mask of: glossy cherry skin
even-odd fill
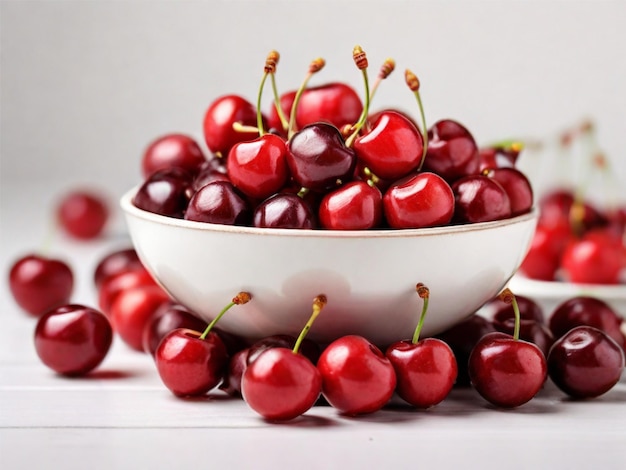
[[[485,222],[505,219],[511,217],[511,206],[509,198],[506,192],[500,184],[493,180],[483,175],[472,175],[461,178],[452,184],[452,188],[455,198],[455,210],[453,218],[454,222],[459,224]]]
[[[478,173],[480,162],[478,148],[472,134],[462,125],[455,121],[447,119],[436,122],[428,131],[429,138],[427,155],[424,161],[423,169],[438,174],[449,182],[453,182],[461,177]]]
[[[514,168],[493,168],[485,171],[483,174],[497,181],[503,188],[507,194],[510,202],[511,211],[511,215],[515,216],[527,213],[532,209],[534,201],[534,196],[531,184],[527,177],[520,171]]]
[[[204,186],[193,195],[186,210],[184,219],[188,220],[218,224],[233,225],[249,225],[252,213],[246,200],[238,193],[230,182],[222,181],[216,181]]]
[[[147,178],[156,171],[176,167],[181,168],[192,174],[196,174],[200,170],[206,159],[198,143],[190,136],[183,134],[174,133],[161,136],[150,143],[143,153],[141,164],[143,178]]]
[[[396,375],[392,364],[378,348],[363,337],[354,335],[348,335],[335,340],[325,348],[320,357],[317,365],[322,377],[322,394],[329,404],[345,415],[356,415],[375,412],[387,404],[394,392],[396,385]]]
[[[258,131],[238,131],[233,128],[233,123],[237,123],[247,126],[257,126],[257,112],[256,107],[241,96],[233,95],[226,95],[218,98],[210,104],[205,114],[203,125],[205,141],[210,151],[225,157],[233,146],[237,143],[252,140],[259,136]]]
[[[538,322],[532,319],[520,319],[519,337],[520,339],[537,345],[544,355],[547,357],[549,351],[555,340],[554,336],[549,328],[546,324]],[[494,324],[497,330],[510,335],[514,335],[515,321],[512,317]]]
[[[378,227],[382,219],[382,194],[378,188],[370,185],[363,181],[354,181],[345,184],[339,188],[334,190],[323,197],[318,210],[318,216],[320,224],[323,228],[331,230],[364,230]]]
[[[99,261],[94,271],[94,284],[99,290],[105,280],[111,277],[124,272],[142,268],[143,266],[135,249],[133,248],[125,248],[110,252]]]
[[[53,308],[68,303],[74,287],[74,277],[71,268],[62,260],[52,259],[35,254],[31,254],[18,259],[12,266],[9,273],[9,287],[15,301],[23,310],[34,316],[40,316]]]
[[[451,222],[453,216],[455,203],[453,191],[448,183],[442,177],[430,172],[423,172],[410,177],[406,178],[390,186],[383,197],[383,206],[386,219],[390,226],[397,229],[431,227],[445,225]]]
[[[207,323],[196,316],[183,306],[174,302],[166,302],[160,306],[144,328],[142,336],[142,345],[144,352],[148,353],[154,356],[157,348],[160,342],[167,334],[176,329],[181,328],[185,328],[197,331],[203,331],[207,327]]]
[[[472,385],[485,400],[499,407],[511,408],[523,405],[532,399],[542,387],[547,377],[547,365],[545,356],[536,345],[522,340],[516,340],[508,334],[497,332],[486,335],[477,343],[469,357],[468,368],[469,375]]]
[[[101,312],[82,305],[73,304],[61,306],[48,312],[39,318],[34,335],[35,349],[42,362],[57,373],[70,376],[78,376],[86,374],[100,365],[107,354],[112,343],[113,333],[110,323]]]
[[[385,111],[380,114],[370,131],[356,139],[353,147],[357,156],[375,175],[384,179],[397,180],[418,168],[422,158],[424,144],[422,135],[413,122],[401,114],[394,111]]]
[[[82,190],[74,190],[63,196],[57,207],[57,219],[60,226],[64,232],[75,239],[84,240],[91,240],[97,238],[102,235],[108,221],[110,213],[108,203],[102,194],[94,191]]]
[[[241,388],[243,399],[253,410],[268,420],[284,421],[293,419],[303,414],[311,408],[319,398],[322,387],[322,380],[321,375],[317,368],[303,355],[294,353],[291,349],[278,347],[265,350],[252,362],[248,364],[243,374]]]
[[[225,181],[230,182],[230,178],[228,176],[226,167],[223,163],[222,159],[213,158],[206,161],[194,178],[191,185],[193,194],[207,184],[217,181]]]
[[[260,199],[265,199],[277,192],[286,184],[289,174],[286,160],[287,148],[284,139],[272,134],[266,134],[252,141],[238,143],[232,147],[228,155],[227,164],[228,175],[233,185],[249,197]]]
[[[255,227],[264,228],[312,229],[316,225],[313,213],[307,203],[300,197],[294,194],[283,193],[279,193],[262,202],[255,210],[253,216],[253,223]]]
[[[190,174],[176,167],[166,170],[160,170],[150,176],[139,188],[133,199],[133,204],[140,209],[150,212],[176,218],[183,218],[185,210],[191,196],[191,187],[192,179]]]
[[[623,319],[602,299],[589,296],[577,296],[567,300],[556,307],[549,320],[549,327],[555,338],[559,338],[564,335],[570,330],[578,326],[590,326],[598,329],[604,332],[615,341],[624,349],[626,348],[626,339],[621,330]]]
[[[222,380],[228,361],[228,356],[226,348],[219,336],[213,332],[209,332],[205,339],[200,339],[202,333],[189,329],[181,328],[172,331],[165,336],[160,343],[155,354],[155,361],[158,373],[165,386],[174,394],[178,396],[196,396],[205,394],[217,386]]]
[[[245,348],[230,356],[223,380],[219,385],[219,389],[233,397],[242,397],[241,386],[243,374],[247,366],[247,360],[249,349]]]
[[[160,307],[164,304],[170,301],[169,296],[159,286],[147,286],[136,287],[120,292],[111,306],[110,313],[111,322],[115,331],[124,342],[133,349],[137,351],[144,352],[143,345],[143,339],[144,331]]]
[[[340,131],[333,125],[325,123],[317,123],[308,125],[294,135],[288,143],[287,164],[294,180],[301,186],[311,190],[324,191],[337,186],[337,180],[348,180],[351,176],[355,165],[356,159],[354,151],[346,146]]]
[[[413,406],[420,408],[428,408],[436,405],[445,399],[453,388],[458,372],[456,359],[452,350],[445,342],[435,338],[427,338],[415,343],[409,340],[396,342],[388,347],[385,354],[393,366],[397,377],[396,391],[400,397]]]
[[[306,89],[302,95],[296,113],[296,126],[300,128],[318,122],[327,122],[340,129],[345,125],[357,123],[363,107],[359,96],[354,89],[345,83],[334,82],[323,85]],[[280,102],[285,116],[289,117],[296,92],[291,91],[281,95]],[[269,126],[279,129],[282,127],[276,109],[272,106],[268,119]]]
[[[584,234],[582,238],[570,241],[565,247],[561,257],[561,265],[565,280],[575,283],[600,284],[620,284],[622,271],[626,268],[626,252],[621,240],[608,231],[601,229],[594,229]]]
[[[122,272],[104,279],[98,291],[98,304],[101,311],[108,316],[113,303],[119,294],[124,291],[139,286],[157,286],[155,280],[143,266],[134,269]]]
[[[563,223],[549,225],[547,224],[539,224],[536,229],[529,250],[524,259],[520,267],[520,272],[532,279],[547,281],[554,281],[561,264],[562,255],[567,245],[573,239],[573,235],[569,222],[563,220]]]
[[[587,326],[580,326],[571,330],[555,342],[548,355],[548,374],[557,387],[570,396],[580,399],[597,397],[609,391],[619,381],[625,366],[624,350],[612,339],[603,332],[595,328]]]

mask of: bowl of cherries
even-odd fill
[[[523,261],[535,231],[537,217],[530,180],[515,166],[519,147],[480,149],[468,128],[453,119],[442,119],[427,127],[417,77],[407,69],[404,78],[419,108],[419,121],[397,108],[370,112],[370,104],[380,83],[396,68],[392,59],[385,60],[373,85],[369,85],[367,56],[358,45],[353,52],[354,62],[364,81],[363,100],[351,86],[338,81],[311,88],[308,81],[325,66],[323,59],[314,59],[299,89],[278,95],[275,78],[279,55],[273,50],[266,59],[256,105],[237,95],[224,95],[212,101],[205,113],[203,127],[208,156],[191,136],[171,133],[154,140],[146,149],[142,159],[143,181],[120,200],[134,246],[141,261],[169,295],[208,322],[216,318],[224,298],[242,290],[250,293],[254,299],[220,320],[221,328],[252,340],[277,333],[298,335],[310,306],[310,299],[323,292],[329,303],[309,336],[324,344],[348,334],[361,335],[382,346],[413,334],[419,305],[414,286],[421,281],[430,287],[430,313],[423,326],[423,335],[433,335],[461,321],[502,290]],[[266,113],[261,110],[262,94],[268,77],[274,91],[273,107]]]

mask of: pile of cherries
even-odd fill
[[[256,106],[239,95],[223,95],[210,104],[204,117],[204,135],[210,156],[205,156],[198,143],[185,134],[167,134],[148,145],[142,160],[144,181],[134,197],[134,204],[144,210],[171,217],[216,224],[227,224],[267,228],[357,230],[379,228],[402,229],[483,222],[513,217],[530,211],[533,204],[533,193],[528,179],[515,165],[520,146],[494,147],[479,149],[473,136],[462,124],[450,119],[439,120],[427,129],[419,92],[420,82],[410,70],[405,71],[406,83],[417,99],[421,117],[421,127],[406,113],[393,109],[370,113],[370,103],[378,86],[395,68],[394,60],[386,59],[371,91],[369,85],[367,56],[358,45],[353,52],[354,62],[363,75],[365,90],[363,104],[354,88],[338,81],[309,89],[308,82],[324,65],[323,59],[314,59],[300,89],[278,95],[275,84],[275,74],[279,56],[274,50],[267,57]],[[262,91],[267,78],[271,78],[275,104],[266,115],[261,112]]]

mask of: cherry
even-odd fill
[[[421,408],[429,408],[439,403],[445,399],[453,388],[458,372],[458,368],[454,354],[449,345],[439,339],[433,338],[419,339],[420,334],[428,307],[429,292],[427,287],[420,283],[416,287],[418,294],[424,301],[421,315],[412,339],[395,342],[388,347],[385,354],[393,366],[397,377],[396,391],[400,397],[412,405]]]
[[[204,185],[217,181],[224,181],[231,182],[227,172],[226,166],[222,164],[221,159],[213,158],[214,159],[207,160],[201,168],[193,180],[192,185],[192,189],[194,193],[201,189]]]
[[[625,366],[624,351],[615,341],[602,331],[589,326],[580,326],[574,328],[558,339],[550,350],[548,357],[548,370],[549,376],[558,388],[573,398],[581,399],[597,397],[609,391],[619,381]]]
[[[192,174],[196,174],[206,161],[206,159],[198,143],[191,137],[187,135],[174,133],[161,136],[150,143],[143,153],[141,164],[143,177],[147,178],[153,173],[159,170],[168,169],[174,167],[182,168]]]
[[[131,247],[117,250],[110,252],[99,261],[94,271],[94,284],[99,291],[104,281],[111,277],[124,272],[142,268],[143,266],[139,258],[135,249]]]
[[[226,157],[231,148],[237,143],[252,140],[258,137],[258,129],[254,128],[248,129],[244,126],[255,126],[257,122],[257,110],[252,104],[242,97],[237,95],[226,95],[218,98],[211,103],[205,114],[203,126],[206,143],[210,151],[220,156]],[[239,124],[244,129],[235,129],[234,124]]]
[[[536,229],[529,250],[524,259],[520,267],[520,272],[530,278],[545,281],[554,281],[561,264],[562,255],[565,248],[573,236],[570,225],[566,220],[558,224],[539,224]]]
[[[482,172],[486,170],[498,168],[511,168],[515,167],[519,155],[523,147],[519,142],[512,142],[505,145],[496,145],[479,149],[479,171]]]
[[[254,361],[261,353],[267,349],[275,347],[282,347],[292,350],[299,338],[290,335],[282,334],[276,334],[259,339],[248,348],[249,352],[246,360],[248,365],[249,364]],[[300,353],[309,359],[313,364],[317,364],[320,354],[320,349],[319,345],[308,338],[304,337],[301,342],[299,349]]]
[[[235,225],[249,225],[252,213],[246,200],[237,191],[231,183],[226,181],[215,181],[204,186],[195,193],[189,202],[184,219],[189,220],[216,224]]]
[[[253,215],[253,223],[255,227],[264,228],[312,229],[315,225],[314,217],[309,206],[302,198],[295,194],[285,193],[279,193],[267,199],[257,206]]]
[[[621,274],[626,265],[626,257],[624,247],[621,240],[606,229],[593,229],[583,235],[581,239],[571,241],[565,248],[562,254],[561,263],[565,280],[575,283],[604,284],[619,284],[621,280]]]
[[[219,384],[223,377],[228,361],[228,353],[223,341],[212,329],[221,318],[232,306],[246,304],[251,298],[250,293],[240,292],[209,324],[203,332],[182,328],[176,329],[167,334],[161,341],[155,353],[155,361],[158,373],[165,386],[174,394],[178,396],[192,396],[205,394]]]
[[[227,368],[222,381],[218,388],[233,397],[241,397],[241,383],[244,372],[247,366],[247,359],[249,351],[248,347],[241,350],[233,354],[229,359]]]
[[[124,291],[135,287],[144,286],[157,286],[156,282],[147,270],[142,265],[131,270],[123,271],[118,274],[105,278],[98,290],[98,304],[101,311],[108,316],[113,303],[119,294]]]
[[[92,308],[76,304],[59,306],[40,317],[35,328],[34,341],[37,354],[44,364],[58,373],[69,376],[78,376],[86,374],[98,366],[106,356],[112,343],[113,333],[110,323],[102,313]]]
[[[268,420],[291,420],[303,414],[313,406],[319,397],[322,389],[322,379],[319,371],[311,361],[299,352],[301,344],[316,318],[327,303],[325,295],[318,295],[313,302],[313,311],[292,349],[284,347],[273,347],[263,350],[255,359],[248,363],[242,376],[241,391],[245,402],[256,412]]]
[[[142,347],[145,352],[154,356],[158,345],[165,335],[177,328],[184,328],[198,331],[202,331],[206,328],[207,323],[196,316],[187,308],[175,302],[168,302],[161,305],[154,314],[143,330],[142,339]]]
[[[604,300],[594,297],[581,295],[568,299],[557,306],[550,317],[549,322],[549,327],[555,338],[559,338],[564,335],[570,330],[578,326],[590,326],[598,329],[604,332],[619,344],[623,349],[626,348],[626,339],[621,331],[623,320]]]
[[[522,172],[514,168],[491,168],[482,173],[496,181],[503,187],[509,199],[511,208],[511,215],[515,216],[527,213],[532,209],[534,200],[533,192],[530,181]]]
[[[470,380],[467,368],[470,354],[480,339],[489,334],[497,331],[493,323],[484,317],[477,314],[474,314],[465,319],[436,336],[450,346],[454,353],[457,362],[458,370],[457,380],[455,385],[460,386],[466,386],[470,384]]]
[[[523,340],[537,345],[544,355],[547,357],[549,351],[555,340],[551,331],[547,325],[532,319],[520,319],[519,324],[519,338]],[[515,326],[516,322],[514,318],[509,318],[505,320],[494,324],[498,331],[512,335],[515,330]]]
[[[607,221],[603,214],[589,202],[577,201],[575,195],[570,189],[564,188],[560,188],[544,194],[539,201],[539,224],[546,225],[560,224],[564,221],[572,226],[576,232],[582,232],[592,228],[606,225]]]
[[[511,217],[511,207],[510,200],[505,190],[498,182],[483,175],[470,175],[457,180],[452,184],[452,188],[455,198],[455,208],[453,221],[457,223],[475,223],[499,220]]]
[[[378,188],[362,181],[354,181],[345,184],[339,188],[325,195],[321,202],[318,213],[321,226],[326,229],[339,230],[363,230],[378,227],[382,219],[382,194]]]
[[[113,328],[122,340],[133,349],[137,351],[144,352],[143,345],[143,337],[144,331],[158,310],[160,306],[170,301],[169,295],[158,286],[148,285],[144,285],[125,290],[119,293],[111,306],[109,314]]]
[[[462,177],[478,173],[479,167],[479,158],[478,148],[472,135],[463,125],[455,121],[447,119],[436,122],[428,131],[428,146],[423,168],[438,174],[448,181],[452,182]]]
[[[322,376],[322,394],[329,404],[345,415],[356,415],[375,412],[387,404],[394,392],[396,385],[396,375],[392,364],[380,349],[363,337],[355,335],[348,335],[337,339],[329,344],[324,350],[319,358],[317,366]]]
[[[160,170],[149,176],[139,188],[133,199],[133,204],[143,210],[154,213],[176,218],[183,218],[185,210],[188,204],[191,194],[191,186],[192,178],[188,173],[179,168],[171,168],[167,170]]]
[[[542,387],[547,377],[547,365],[545,356],[535,344],[519,339],[519,312],[515,299],[510,290],[506,289],[500,295],[501,299],[512,302],[515,310],[516,326],[513,335],[497,332],[487,334],[480,339],[470,354],[468,365],[468,371],[472,385],[485,400],[499,407],[510,408],[520,406],[533,398]]]
[[[74,279],[72,270],[64,261],[50,258],[35,254],[29,254],[17,260],[11,267],[9,275],[9,284],[10,290],[16,302],[23,310],[32,315],[38,317],[55,307],[68,303],[74,287]]]
[[[448,224],[453,218],[455,202],[453,192],[449,184],[442,177],[430,172],[422,172],[392,184],[383,197],[383,205],[386,218],[390,226],[397,229],[430,227]]]
[[[63,196],[59,202],[55,212],[60,226],[66,234],[76,239],[83,240],[90,240],[101,236],[109,219],[110,212],[109,211],[108,203],[100,193],[90,190],[73,190]]]
[[[487,313],[487,315],[496,326],[499,324],[504,323],[511,319],[515,320],[515,312],[512,303],[508,303],[497,297],[487,302],[483,307]],[[521,295],[515,295],[516,301],[519,311],[521,320],[531,320],[541,324],[545,324],[545,316],[542,308],[534,299]]]

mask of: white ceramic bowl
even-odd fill
[[[614,311],[626,319],[626,285],[608,285],[586,284],[577,284],[565,282],[549,282],[530,279],[517,273],[510,281],[509,286],[514,293],[530,298],[538,303],[542,308],[547,318],[550,317],[558,305],[573,297],[582,295],[596,297],[604,301],[612,307]]]
[[[503,288],[520,265],[530,245],[537,219],[536,211],[511,219],[486,223],[410,230],[336,231],[314,230],[263,229],[209,224],[169,218],[144,211],[132,205],[133,189],[122,197],[121,203],[133,243],[140,258],[147,268],[172,297],[206,320],[210,320],[241,290],[249,291],[254,298],[247,305],[235,307],[220,320],[219,327],[251,339],[279,333],[297,335],[310,315],[312,299],[321,292],[327,296],[329,302],[310,330],[309,337],[324,344],[346,334],[360,334],[381,346],[412,336],[423,304],[414,290],[419,281],[430,288],[429,308],[422,335],[433,335],[453,325],[471,314]]]

